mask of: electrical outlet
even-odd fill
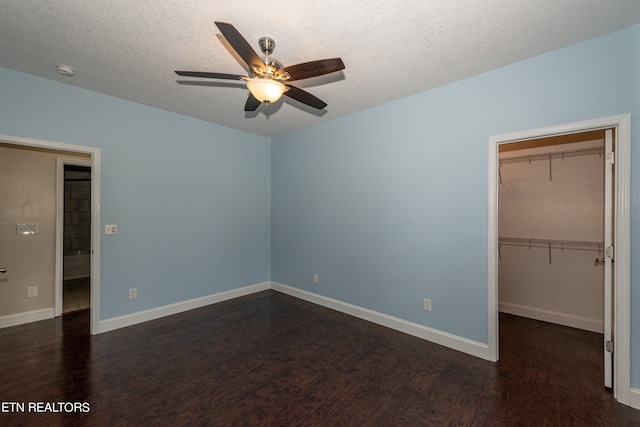
[[[426,299],[425,297],[424,302],[424,310],[429,312],[432,311],[432,304],[430,299]]]
[[[36,286],[32,286],[27,288],[27,298],[37,297],[38,295],[38,287]]]
[[[129,299],[133,299],[137,298],[137,288],[130,288],[129,291]]]
[[[316,284],[320,283],[319,282],[319,278],[318,274],[313,274],[313,282]]]

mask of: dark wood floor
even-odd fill
[[[601,335],[501,314],[501,360],[495,364],[271,291],[258,294],[96,336],[88,335],[88,312],[81,312],[55,319],[0,330],[0,403],[25,402],[25,412],[29,402],[88,402],[89,413],[0,413],[0,425],[90,425],[94,426],[195,425],[416,426],[420,425],[495,426],[640,426],[640,411],[616,403],[602,385]]]

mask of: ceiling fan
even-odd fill
[[[267,105],[278,100],[281,96],[285,95],[302,103],[317,109],[323,109],[328,105],[313,95],[288,83],[289,82],[324,75],[344,69],[345,65],[340,58],[317,60],[284,67],[275,59],[269,57],[275,48],[275,41],[268,37],[259,38],[259,45],[265,57],[260,57],[232,24],[220,22],[214,22],[231,46],[248,66],[250,74],[249,76],[222,73],[191,71],[174,71],[181,76],[246,81],[250,93],[245,105],[245,111],[255,111],[263,103]]]

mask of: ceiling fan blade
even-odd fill
[[[276,76],[278,78],[288,73],[291,77],[286,81],[291,81],[305,79],[322,75],[338,71],[344,69],[345,66],[341,58],[333,58],[331,59],[317,60],[285,67],[279,70]]]
[[[256,67],[263,71],[266,71],[266,67],[258,55],[246,40],[236,29],[233,25],[222,22],[214,22],[225,38],[232,47],[250,68],[251,71]]]
[[[254,111],[260,106],[261,102],[250,93],[249,92],[249,96],[246,102],[244,110],[246,112]]]
[[[294,86],[289,85],[285,85],[289,89],[283,94],[289,97],[305,104],[312,107],[320,110],[326,107],[328,105],[318,98],[311,94],[301,89]]]
[[[238,80],[242,80],[246,79],[246,76],[229,74],[221,73],[205,72],[193,71],[175,71],[175,73],[181,76],[193,77],[210,78],[221,79]]]

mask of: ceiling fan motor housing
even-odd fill
[[[259,45],[261,50],[264,55],[260,57],[266,68],[266,75],[272,77],[276,72],[280,70],[283,66],[277,59],[269,56],[274,52],[275,46],[275,42],[272,38],[268,37],[261,37],[259,40]],[[255,66],[253,67],[254,75],[258,76],[265,74],[261,67]]]
[[[272,38],[268,37],[261,37],[259,40],[259,44],[260,48],[264,55],[268,56],[272,54],[275,49],[275,42]]]

